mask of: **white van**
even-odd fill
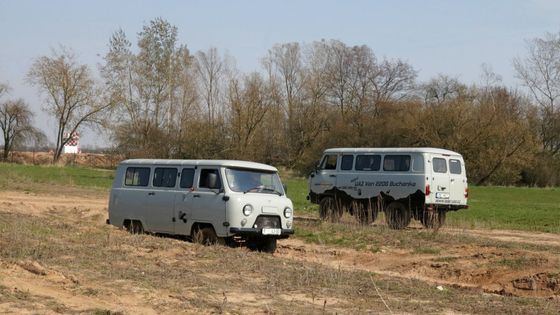
[[[293,234],[293,204],[287,197],[276,168],[264,164],[242,161],[220,160],[174,160],[134,159],[121,162],[117,168],[110,196],[108,209],[109,215],[108,223],[129,229],[133,233],[149,232],[187,236],[202,243],[231,242],[246,242],[247,246],[266,252],[274,252],[276,248],[276,240]]]
[[[308,200],[319,205],[321,218],[337,221],[345,210],[359,219],[361,223],[367,224],[374,221],[379,211],[384,211],[388,226],[395,229],[401,229],[407,226],[412,218],[419,220],[427,228],[437,228],[445,222],[446,212],[467,208],[468,186],[464,160],[460,154],[452,151],[434,148],[332,148],[324,151],[323,157],[315,171],[310,174]]]

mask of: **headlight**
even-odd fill
[[[293,210],[289,207],[286,207],[284,210],[284,214],[285,218],[291,218],[293,214]]]
[[[250,216],[253,211],[253,206],[249,204],[248,204],[243,207],[243,214],[246,216]]]

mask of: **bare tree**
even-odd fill
[[[2,83],[0,83],[0,97],[1,97],[9,91],[9,87],[8,84]]]
[[[214,46],[206,51],[200,51],[196,53],[195,60],[195,70],[197,77],[199,95],[204,104],[203,104],[207,111],[208,119],[208,123],[213,126],[216,122],[216,116],[218,112],[221,112],[223,103],[224,87],[225,76],[229,70],[226,58],[219,55],[218,51]]]
[[[4,146],[3,155],[3,159],[7,160],[9,153],[13,150],[14,146],[20,144],[27,139],[38,132],[32,127],[31,122],[33,115],[28,106],[21,98],[17,100],[12,100],[4,102],[0,106],[0,128],[3,133]]]
[[[236,80],[230,81],[228,106],[229,108],[229,123],[231,126],[232,146],[237,158],[242,158],[249,159],[253,158],[257,150],[249,147],[255,142],[257,132],[262,125],[263,120],[271,106],[270,104],[271,100],[267,92],[266,83],[258,73],[252,73],[244,78],[243,84]],[[268,136],[270,133],[262,131]]]
[[[517,72],[517,76],[529,90],[534,99],[539,106],[541,119],[540,134],[543,149],[555,155],[560,153],[560,110],[559,106],[560,94],[560,33],[556,34],[547,33],[544,38],[536,38],[528,41],[528,56],[523,59],[518,58],[514,59],[514,66]]]
[[[421,93],[423,97],[425,104],[428,105],[441,104],[449,100],[460,96],[466,91],[466,87],[462,84],[455,78],[446,75],[440,74],[436,77],[431,79],[420,87]]]
[[[263,59],[263,65],[267,69],[270,83],[270,88],[271,96],[275,101],[276,105],[283,112],[284,128],[284,132],[286,139],[286,153],[290,164],[299,159],[305,147],[302,142],[304,130],[304,125],[311,117],[302,115],[306,100],[305,89],[307,70],[305,67],[301,48],[299,43],[285,43],[287,44],[276,45],[268,51],[268,56]]]
[[[85,124],[98,124],[103,111],[110,107],[111,103],[106,101],[101,97],[102,93],[96,87],[88,67],[78,63],[74,54],[62,46],[60,51],[53,51],[52,56],[44,56],[36,58],[27,75],[28,81],[32,86],[36,86],[45,97],[44,111],[51,115],[56,121],[57,130],[56,139],[56,146],[53,159],[54,162],[58,161],[62,153],[63,147],[70,139],[66,134],[72,134],[77,131],[79,127]]]

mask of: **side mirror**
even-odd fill
[[[287,195],[288,189],[287,190],[287,185],[286,184],[282,184],[283,188],[285,194]]]

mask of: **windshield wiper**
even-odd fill
[[[244,191],[245,194],[254,190],[257,190],[257,192],[265,191],[267,192],[271,192],[280,196],[284,195],[279,191],[275,189],[271,188],[268,188],[261,185],[250,188]]]
[[[245,194],[254,190],[258,190],[257,191],[264,189],[265,188],[262,185],[256,186],[248,189],[242,192]]]
[[[281,192],[276,190],[277,189],[269,188],[264,187],[262,190],[264,191],[268,191],[279,195],[280,196],[282,196],[282,193]]]

